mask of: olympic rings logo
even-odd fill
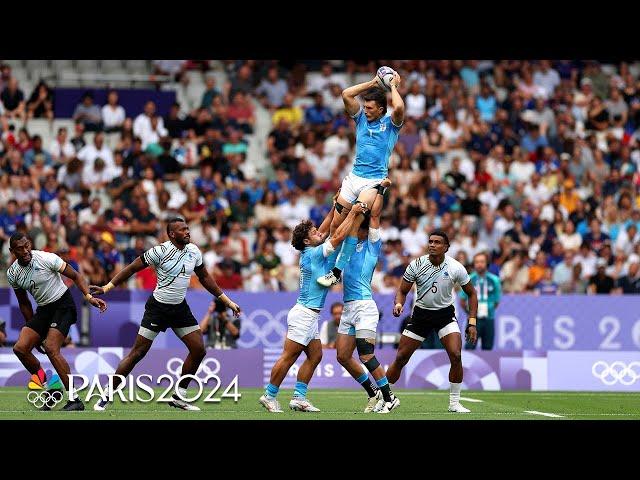
[[[195,376],[200,379],[205,380],[205,381],[217,375],[221,368],[221,364],[216,358],[208,357],[203,360],[198,369]],[[177,377],[181,377],[182,373],[181,374],[184,361],[179,358],[174,357],[167,361],[166,367],[167,371]],[[198,375],[204,372],[204,376]]]
[[[640,379],[640,362],[636,361],[632,362],[628,365],[621,361],[615,361],[610,365],[603,361],[596,361],[592,367],[592,374],[597,378],[601,380],[605,385],[610,386],[619,382],[620,384],[628,386],[633,385],[636,381]]]
[[[258,309],[253,311],[242,320],[242,332],[241,337],[238,341],[238,345],[244,348],[250,348],[258,346],[269,348],[281,347],[283,341],[287,333],[286,318],[288,314],[288,310],[281,310],[274,316],[268,310],[262,309]],[[262,316],[268,320],[261,325],[256,324],[256,318]],[[275,338],[268,338],[275,333]]]
[[[63,395],[62,391],[56,390],[51,392],[47,391],[32,391],[28,392],[27,396],[27,400],[31,403],[37,408],[43,408],[45,405],[50,408],[54,408],[58,403],[62,401]]]

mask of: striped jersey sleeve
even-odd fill
[[[409,283],[413,283],[416,281],[418,272],[419,272],[422,261],[421,258],[417,258],[410,262],[410,263],[405,270],[403,277],[404,280]]]
[[[16,283],[15,273],[16,269],[15,266],[17,262],[13,264],[12,264],[10,268],[8,269],[7,274],[7,280],[10,286],[15,290],[19,289],[20,288]]]
[[[157,267],[160,263],[166,252],[166,247],[162,244],[155,246],[144,252],[143,257],[146,264],[152,266]]]

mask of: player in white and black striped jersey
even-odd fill
[[[119,364],[115,374],[113,385],[114,390],[120,385],[121,379],[128,375],[149,350],[157,334],[171,328],[187,347],[189,351],[182,368],[181,376],[195,375],[205,354],[203,337],[198,324],[185,299],[191,276],[195,272],[202,286],[220,300],[238,316],[241,311],[240,307],[228,298],[207,271],[204,265],[202,255],[198,247],[190,242],[189,227],[182,218],[172,218],[167,221],[167,233],[169,240],[146,251],[120,272],[105,286],[90,286],[93,294],[103,294],[124,282],[135,273],[149,266],[153,266],[157,274],[157,283],[153,293],[146,302],[144,315],[133,348]],[[168,405],[185,410],[199,410],[199,408],[182,400],[186,395],[189,378],[185,378],[178,383],[179,395],[175,394]],[[103,411],[108,404],[107,399],[100,399],[94,406],[94,410]]]
[[[474,345],[477,340],[476,318],[478,303],[475,289],[464,266],[446,254],[449,247],[449,239],[444,231],[434,231],[429,235],[428,246],[428,254],[413,260],[406,269],[399,288],[396,294],[393,314],[397,317],[401,315],[407,295],[416,283],[416,299],[411,318],[401,336],[396,358],[387,370],[386,375],[389,382],[394,383],[399,379],[402,369],[408,362],[412,355],[422,344],[435,328],[452,364],[449,374],[450,392],[449,412],[468,413],[467,409],[460,404],[460,393],[463,377],[463,371],[461,358],[462,340],[455,313],[453,290],[456,284],[460,285],[463,291],[468,295],[469,313],[466,335],[467,340]]]
[[[58,374],[66,391],[69,391],[69,380],[70,368],[60,350],[69,332],[70,326],[77,322],[77,310],[70,291],[61,278],[61,274],[73,280],[89,304],[104,312],[108,306],[103,300],[95,298],[89,293],[89,287],[82,276],[56,254],[32,249],[32,241],[22,233],[16,233],[9,239],[9,250],[16,258],[7,271],[8,284],[13,288],[19,304],[19,308],[26,322],[12,350],[31,375],[37,375],[42,382],[46,384],[48,380],[39,360],[32,353],[33,347],[45,353]],[[70,398],[62,410],[69,411],[84,410],[84,403],[79,398]],[[27,293],[31,294],[37,305],[35,314]],[[47,404],[41,408],[49,411],[52,406]]]

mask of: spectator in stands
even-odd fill
[[[615,293],[628,294],[640,294],[640,256],[633,254],[629,256],[628,265],[628,270],[627,274],[619,278],[616,282],[616,286]]]
[[[14,77],[10,77],[7,82],[6,86],[0,93],[0,100],[4,108],[4,115],[10,119],[12,118],[24,120],[26,115],[24,94],[18,85],[18,80]]]
[[[251,134],[254,130],[254,126],[256,119],[254,111],[255,110],[248,96],[244,92],[238,91],[235,94],[227,110],[228,118],[236,123],[238,127],[246,134]]]
[[[175,139],[180,139],[182,138],[187,126],[187,123],[180,113],[180,105],[178,102],[174,102],[170,107],[169,112],[164,118],[164,124],[168,132],[168,136]]]
[[[337,337],[338,330],[344,306],[340,301],[332,304],[330,309],[331,315],[331,319],[324,321],[320,328],[320,337],[322,345],[322,348],[329,349],[334,349],[336,348],[335,344]]]
[[[303,113],[300,107],[294,106],[293,102],[295,98],[288,92],[284,97],[281,105],[276,110],[272,117],[272,123],[277,126],[281,120],[285,120],[292,129],[297,129],[303,120]]]
[[[288,90],[287,84],[285,80],[279,77],[278,67],[274,66],[268,69],[267,76],[261,82],[256,91],[256,93],[264,106],[272,111],[276,108],[280,107],[284,102],[285,95],[287,94]]]
[[[222,94],[216,87],[216,77],[212,73],[208,73],[205,78],[205,90],[202,96],[201,105],[200,103],[201,108],[209,108],[213,102],[214,98],[218,97]]]
[[[86,146],[86,141],[84,138],[84,134],[85,128],[84,123],[80,120],[76,120],[74,126],[74,137],[70,140],[76,152],[79,152],[82,148]]]
[[[597,273],[590,278],[588,288],[588,293],[593,294],[610,294],[614,287],[614,279],[605,273],[607,262],[604,258],[598,258],[596,263],[597,267]]]
[[[117,103],[119,99],[117,91],[111,89],[107,95],[107,103],[102,107],[101,114],[104,131],[108,133],[121,131],[123,125],[126,117],[125,109]]]
[[[68,138],[68,131],[66,127],[59,127],[57,133],[56,138],[51,142],[49,150],[54,163],[57,165],[62,165],[67,164],[70,159],[75,155],[76,151],[73,145]]]
[[[27,118],[45,118],[51,120],[54,118],[53,105],[53,92],[44,80],[40,80],[34,89],[26,105],[27,107]]]
[[[306,109],[305,114],[305,123],[309,125],[312,129],[325,138],[333,118],[331,111],[324,104],[323,94],[317,92],[314,97],[314,104]]]
[[[232,262],[228,260],[225,260],[219,264],[220,273],[214,275],[215,280],[219,287],[225,290],[238,290],[242,288],[243,283],[242,276],[238,273],[234,271],[234,266]]]
[[[529,268],[526,264],[527,251],[519,250],[500,268],[500,277],[505,293],[520,293],[525,292],[529,281]]]
[[[102,128],[102,114],[99,106],[94,103],[94,95],[90,92],[85,92],[81,98],[81,102],[76,107],[73,116],[74,120],[82,122],[85,131],[96,132],[100,131]]]
[[[156,115],[156,104],[152,101],[145,102],[145,104],[143,113],[139,114],[135,119],[133,125],[133,131],[134,135],[142,140],[142,148],[143,150],[147,148],[148,144],[157,142],[159,138],[168,134],[161,116]]]
[[[104,162],[106,168],[111,169],[115,166],[112,151],[104,142],[104,133],[100,132],[97,132],[94,137],[93,145],[87,145],[78,152],[77,157],[84,162],[85,168],[94,164],[96,158],[101,158]]]
[[[43,149],[42,138],[40,135],[34,135],[31,140],[32,140],[32,147],[24,153],[24,166],[29,169],[34,163],[36,157],[41,156],[44,160],[44,164],[48,166],[53,166],[53,159],[50,153]]]

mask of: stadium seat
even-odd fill
[[[0,61],[0,63],[3,63],[8,65],[11,67],[14,72],[16,68],[23,68],[24,64],[24,60],[18,59],[20,60],[4,60]]]
[[[151,69],[148,66],[146,60],[125,60],[125,68],[128,73],[151,73]]]
[[[126,71],[121,60],[102,60],[101,65],[101,73],[126,73]]]
[[[76,60],[76,66],[78,73],[100,73],[100,66],[98,60]]]

